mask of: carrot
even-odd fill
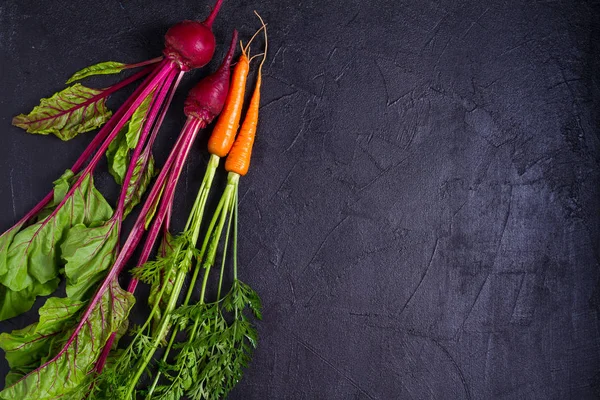
[[[257,128],[260,100],[260,92],[262,80],[262,68],[266,58],[267,52],[267,33],[265,24],[261,17],[257,14],[263,25],[265,41],[265,49],[259,69],[254,91],[244,120],[241,128],[226,160],[225,168],[228,172],[232,172],[244,176],[248,171]]]
[[[213,130],[208,143],[208,149],[211,154],[221,157],[225,157],[229,152],[234,141],[236,133],[239,127],[245,92],[246,83],[251,59],[249,55],[249,47],[256,34],[261,31],[259,29],[244,48],[242,45],[242,53],[234,69],[232,80],[229,92],[225,103],[225,107],[220,116]]]

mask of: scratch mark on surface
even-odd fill
[[[284,79],[272,74],[264,74],[262,75],[273,79],[281,83],[290,88],[294,89],[303,93],[309,96],[315,97],[319,97],[319,93],[311,92],[311,91],[298,86],[292,83],[291,83]]]
[[[423,51],[431,42],[435,41],[435,38],[439,30],[441,24],[448,15],[449,14],[445,14],[435,25],[431,30],[432,34],[428,39],[423,46]]]
[[[309,102],[310,104],[310,98],[306,103],[303,110],[302,115],[302,119],[303,123],[301,128],[296,135],[291,143],[288,147],[284,152],[284,153],[289,151],[295,144],[304,131],[305,129],[306,124],[305,119],[305,115],[308,108]]]
[[[350,65],[352,61],[349,61],[349,62],[345,64],[341,71],[338,75],[334,80],[336,82],[338,82],[345,74],[349,68]]]
[[[464,331],[464,327],[474,308],[485,286],[490,275],[490,273],[488,272],[476,295],[475,299],[471,305],[460,327],[457,331],[454,336],[454,340],[456,340],[457,336],[462,332]]]
[[[529,39],[520,43],[515,46],[508,49],[502,52],[499,56],[500,57],[501,57],[513,51],[518,49],[523,46],[535,40],[533,39]]]
[[[388,98],[387,107],[390,107],[396,104],[401,100],[407,96],[413,93],[414,89],[412,89],[401,95],[396,99],[390,102]]]
[[[9,176],[10,178],[10,183],[11,197],[13,213],[15,219],[17,219],[17,216],[15,202],[15,197],[13,180],[13,176],[14,168],[11,168]]]
[[[313,262],[322,249],[329,238],[350,216],[351,215],[347,215],[339,221],[327,234],[322,241],[313,255],[310,260],[302,270],[303,275],[308,268]]]
[[[375,398],[361,387],[353,378],[346,374],[338,368],[331,362],[323,356],[314,348],[309,344],[292,332],[290,332],[293,338],[301,345],[321,360],[325,364],[346,380],[356,389],[361,393],[370,399],[375,400]]]
[[[454,359],[448,350],[443,346],[435,339],[431,338],[432,341],[438,346],[451,362],[455,368],[458,374],[464,388],[465,394],[467,400],[471,400],[471,393],[462,370],[458,364]]]
[[[475,21],[473,21],[469,27],[462,36],[461,38],[463,38],[467,36],[467,35],[475,25],[478,25],[483,27],[479,22],[484,15],[491,9],[489,7],[485,9]]]
[[[327,62],[329,62],[338,49],[336,45],[334,45],[332,49],[330,51],[327,58]]]
[[[287,280],[289,284],[290,289],[292,296],[292,304],[294,304],[296,302],[296,298],[294,286],[291,278],[289,274],[286,273],[285,275]]]
[[[291,93],[285,94],[274,99],[261,106],[260,105],[260,109],[263,109],[274,103],[278,102],[282,100],[293,96],[297,94],[298,92],[297,90]]]
[[[298,159],[293,165],[288,172],[283,180],[274,193],[271,197],[271,199],[276,195],[279,193],[283,186],[288,180],[300,160]]]
[[[384,89],[386,94],[386,104],[389,104],[390,102],[389,98],[390,99],[387,81],[386,80],[381,67],[377,61],[376,59],[375,62],[384,85]]]
[[[363,191],[375,183],[391,170],[397,167],[403,163],[405,161],[413,155],[411,154],[408,155],[396,163],[390,166],[376,176],[369,182],[364,185],[358,189],[357,194],[361,193]]]
[[[345,24],[345,27],[347,27],[349,26],[356,20],[360,13],[360,11],[356,12],[352,18]]]
[[[511,319],[513,318],[515,311],[517,307],[519,298],[523,287],[526,275],[526,273],[523,273],[522,276],[518,291],[517,292],[512,309],[511,314]]]
[[[452,40],[452,38],[450,38],[446,43],[440,54],[437,59],[434,65],[433,70],[435,71],[437,68],[441,60],[449,45],[449,44]]]
[[[305,308],[307,308],[309,307],[311,302],[316,296],[318,292],[318,290],[315,290],[312,295],[304,305]]]
[[[433,262],[439,243],[439,238],[436,238],[432,253],[430,257],[429,261],[416,287],[412,292],[402,308],[398,314],[399,318],[401,316],[414,296],[421,286]]]
[[[277,58],[277,57],[283,48],[285,46],[281,45],[277,50],[273,57],[271,62],[269,66],[269,71],[271,70]]]
[[[249,187],[244,193],[239,200],[238,205],[238,207],[241,206],[241,205],[249,192],[250,192],[251,188]]]

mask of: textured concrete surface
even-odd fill
[[[265,72],[261,120],[252,169],[241,185],[241,276],[263,295],[265,320],[259,323],[260,347],[232,399],[584,399],[600,397],[600,292],[599,263],[600,135],[600,14],[598,1],[299,1],[226,1],[215,28],[219,43],[218,60],[233,26],[247,39],[257,26],[251,10],[258,9],[269,23],[271,52]],[[206,1],[62,1],[4,0],[0,5],[0,229],[8,228],[47,192],[53,179],[72,163],[93,135],[89,133],[66,144],[53,137],[34,137],[10,126],[11,116],[30,110],[40,98],[54,93],[77,68],[108,59],[131,62],[159,55],[165,30],[176,21],[207,15]],[[182,181],[175,222],[180,227],[198,188],[206,159],[205,140],[199,140]],[[181,108],[186,90],[215,65],[188,77],[171,111],[156,152],[161,162],[183,123]],[[22,326],[36,318],[35,312],[0,324],[0,332]],[[101,190],[115,198],[110,178],[104,170],[97,178]]]

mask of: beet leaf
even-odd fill
[[[84,68],[78,71],[71,76],[65,83],[68,84],[78,81],[90,76],[99,75],[117,74],[127,67],[127,64],[113,61],[108,61],[95,64]]]
[[[130,151],[136,147],[152,100],[152,96],[150,94],[136,110],[133,114],[130,120],[119,133],[117,137],[111,143],[106,153],[108,161],[109,171],[119,185],[122,185],[129,162],[130,156]]]
[[[150,150],[150,147],[147,147],[137,160],[126,194],[124,216],[127,216],[137,204],[139,204],[143,195],[147,189],[152,179],[156,174],[155,162]]]
[[[0,285],[0,320],[8,319],[27,311],[31,308],[37,296],[46,296],[55,291],[59,284],[60,280],[59,277],[43,283],[35,281],[25,289],[18,291],[13,291],[2,285]]]
[[[103,90],[89,88],[80,84],[75,84],[55,94],[50,98],[45,98],[40,101],[40,105],[35,107],[28,115],[21,114],[14,117],[12,124],[27,130],[28,133],[44,134],[42,135],[53,134],[63,140],[69,140],[81,133],[93,130],[101,126],[111,117],[112,113],[105,105],[106,97]]]
[[[147,65],[156,63],[162,60],[162,56],[157,58],[136,64],[127,64],[113,61],[101,62],[84,68],[78,71],[67,80],[66,84],[69,84],[87,77],[97,75],[102,75],[117,74],[126,69],[141,67]]]
[[[150,72],[151,66],[110,87],[103,89],[95,89],[84,86],[78,83],[56,93],[51,98],[44,98],[40,100],[40,105],[36,106],[29,114],[21,114],[13,118],[12,123],[30,133],[47,135],[53,134],[63,140],[69,140],[81,133],[93,130],[103,125],[109,120],[112,114],[105,104],[107,97],[115,92],[146,75]]]
[[[15,383],[25,375],[35,369],[41,360],[48,359],[52,346],[58,335],[68,324],[73,317],[82,307],[85,303],[65,298],[51,298],[39,309],[40,321],[25,328],[8,333],[0,334],[0,346],[5,351],[7,360],[11,369],[10,373],[6,379],[5,386],[9,386]]]
[[[89,372],[102,350],[104,345],[113,332],[121,332],[130,310],[134,303],[133,295],[123,290],[114,279],[90,312],[85,321],[64,332],[67,327],[80,318],[85,304],[68,298],[61,299],[55,298],[49,299],[46,304],[40,311],[40,322],[14,333],[0,335],[0,345],[7,353],[11,367],[11,376],[5,388],[0,394],[0,399],[42,400],[62,398],[66,395],[72,395],[81,390],[85,390],[91,378]],[[43,364],[36,368],[41,357]]]
[[[91,289],[104,277],[104,273],[114,262],[118,248],[120,221],[113,217],[108,222],[100,226],[89,228],[82,224],[74,226],[69,232],[61,248],[63,258],[66,262],[65,273],[67,280],[66,292],[68,297],[75,299],[87,299]]]
[[[20,299],[21,305],[12,311],[6,307],[2,307],[4,312],[0,313],[0,319],[9,318],[29,309],[32,305],[37,295],[48,294],[59,284],[57,279],[62,263],[59,247],[62,243],[68,230],[76,225],[97,226],[108,220],[112,214],[112,209],[100,193],[94,188],[92,175],[87,175],[69,198],[64,199],[67,182],[74,178],[71,171],[67,171],[55,184],[55,198],[50,208],[63,201],[62,207],[52,210],[50,215],[22,229],[23,225],[19,224],[0,236],[0,282],[4,289],[0,293],[0,303],[4,304],[10,300]]]

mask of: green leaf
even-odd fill
[[[44,283],[42,283],[35,281],[30,285],[24,289],[19,291],[14,291],[0,284],[0,321],[3,320],[9,319],[29,310],[33,305],[37,296],[46,296],[53,292],[58,286],[60,281],[59,277]]]
[[[155,166],[155,161],[149,149],[141,154],[136,163],[135,168],[126,192],[124,216],[127,216],[140,201],[147,189],[152,179],[156,175]]]
[[[108,61],[95,64],[82,69],[74,74],[67,80],[66,85],[71,83],[85,78],[90,76],[97,75],[101,75],[116,74],[121,72],[127,65],[127,64],[112,61]]]
[[[133,295],[123,290],[115,279],[103,294],[99,302],[85,321],[77,322],[82,324],[82,328],[76,332],[77,324],[73,324],[70,332],[54,340],[50,350],[54,354],[51,358],[42,361],[43,365],[32,371],[0,392],[0,398],[8,400],[18,399],[23,400],[47,400],[61,398],[77,398],[78,394],[88,389],[92,370],[98,357],[111,334],[118,331],[126,320],[134,301]],[[58,343],[62,344],[58,352],[53,351]],[[38,354],[42,353],[41,349]]]
[[[67,279],[66,293],[68,297],[75,299],[85,299],[90,294],[90,290],[104,277],[104,273],[114,262],[118,249],[120,224],[116,219],[112,219],[98,227],[89,228],[82,224],[75,225],[67,234],[64,242],[61,246],[62,258],[66,261],[65,272]]]
[[[47,359],[50,355],[50,351],[53,343],[57,336],[62,333],[68,323],[73,322],[73,317],[82,307],[86,303],[68,298],[49,298],[39,311],[40,318],[39,321],[23,329],[17,330],[10,333],[4,333],[0,335],[0,347],[6,352],[5,356],[12,370],[18,370],[26,373],[36,368],[41,360]]]
[[[122,185],[125,177],[129,162],[129,152],[136,147],[154,94],[150,93],[135,111],[127,124],[122,128],[117,137],[110,145],[107,151],[106,156],[108,161],[109,171],[119,185]]]
[[[145,219],[145,229],[147,230],[151,223],[155,215],[163,193],[165,189],[166,183],[165,181],[160,188],[160,192],[159,192],[158,196],[156,196],[147,213]]]
[[[20,127],[31,133],[47,135],[54,134],[62,140],[69,140],[81,133],[93,130],[103,125],[111,117],[112,113],[105,105],[107,95],[105,90],[91,89],[80,84],[76,84],[54,94],[51,98],[41,99],[40,105],[35,107],[28,115],[21,114],[13,118],[13,125]]]
[[[173,275],[167,282],[164,282],[164,268],[160,272],[160,277],[151,283],[148,301],[149,306],[153,307],[155,303],[158,299],[160,306],[155,314],[153,318],[153,331],[156,330],[162,318],[162,314],[161,310],[166,309],[166,306],[174,285],[174,279]],[[165,232],[161,241],[157,254],[159,258],[168,259],[173,253],[173,246],[174,238],[169,232]],[[166,286],[163,296],[159,300],[158,296],[162,286]]]
[[[106,157],[107,157],[109,173],[113,176],[117,184],[122,185],[124,180],[129,160],[129,148],[126,141],[126,132],[122,129],[110,144],[106,152]],[[129,126],[125,125],[124,129]]]
[[[262,319],[262,303],[260,298],[256,292],[251,287],[240,280],[237,279],[233,282],[231,291],[223,300],[223,306],[226,311],[231,312],[237,309],[240,311],[248,307],[257,319]]]
[[[60,178],[54,181],[53,198],[51,202],[32,220],[35,222],[39,222],[49,216],[52,212],[62,201],[67,194],[71,186],[76,180],[76,175],[70,170],[66,170]]]
[[[7,261],[8,249],[14,238],[23,227],[24,223],[19,223],[1,235],[0,236],[0,277],[6,274],[8,270],[8,265]]]
[[[62,263],[60,255],[60,247],[69,229],[78,224],[83,224],[90,227],[98,226],[110,218],[112,214],[111,207],[93,185],[93,179],[91,175],[83,179],[81,184],[59,209],[53,215],[49,215],[42,220],[24,228],[15,234],[11,231],[9,235],[2,236],[2,253],[0,253],[0,270],[5,272],[0,278],[0,282],[7,290],[0,292],[0,304],[15,298],[13,292],[21,292],[19,296],[26,305],[28,309],[39,294],[48,290],[46,285],[42,291],[40,285],[52,281],[58,276]],[[57,181],[57,196],[60,197],[64,191],[62,187],[64,179],[68,179],[68,174]],[[31,296],[26,300],[25,295]]]

